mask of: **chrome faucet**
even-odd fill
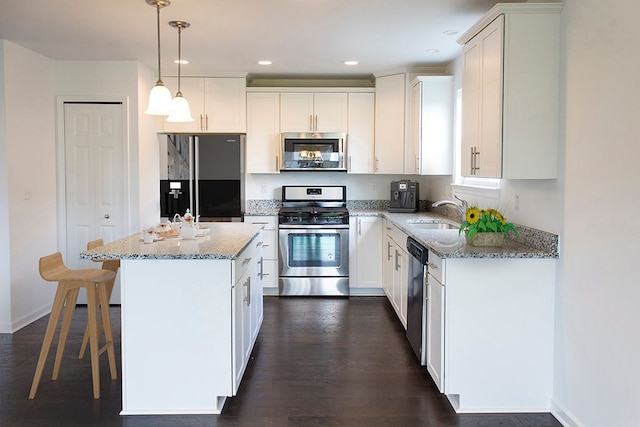
[[[456,195],[453,196],[461,203],[449,200],[441,200],[434,203],[432,205],[434,208],[446,205],[453,205],[456,209],[462,218],[461,222],[464,222],[466,218],[466,212],[468,205],[467,201],[462,199]]]

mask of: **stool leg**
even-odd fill
[[[107,347],[107,351],[110,369],[111,377],[112,380],[117,379],[117,371],[115,357],[115,353],[113,341],[110,317],[109,308],[109,292],[108,287],[103,283],[98,285],[97,290],[99,294],[101,310],[102,325],[105,335],[105,344]]]
[[[52,380],[57,380],[64,352],[64,350],[76,303],[79,291],[79,288],[73,288],[68,291],[65,301],[64,314],[57,347],[53,371]]]
[[[89,341],[89,323],[87,323],[84,334],[83,339],[79,353],[78,358],[81,359],[83,358],[86,351],[86,348]],[[98,340],[99,340],[103,331],[101,322],[98,322],[97,326],[97,330]],[[96,303],[97,305],[101,302],[97,301]],[[99,294],[97,297],[99,298]]]
[[[91,283],[87,288],[88,319],[89,325],[89,337],[92,373],[94,399],[99,399],[100,395],[100,380],[99,371],[98,348],[97,323],[96,290],[95,283]]]
[[[63,283],[59,283],[54,299],[50,316],[41,349],[29,396],[29,400],[35,397],[43,371],[48,353],[51,346],[59,318],[64,304],[67,291],[67,286]]]

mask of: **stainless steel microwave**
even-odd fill
[[[308,171],[315,170],[346,171],[346,161],[347,133],[297,132],[281,133],[281,157],[280,171]]]

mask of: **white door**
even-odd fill
[[[106,244],[124,236],[125,225],[124,174],[123,103],[64,103],[64,132],[65,160],[66,248],[65,263],[71,268],[98,268],[99,264],[79,258],[79,254],[86,249],[87,242],[101,237]],[[115,287],[111,303],[119,303],[119,288]],[[79,299],[80,304],[86,302]]]

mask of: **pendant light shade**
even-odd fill
[[[157,47],[158,69],[158,79],[155,85],[150,92],[148,106],[144,114],[155,115],[167,115],[170,113],[171,103],[171,94],[169,90],[164,84],[161,78],[160,33],[160,9],[170,5],[170,0],[145,0],[147,4],[156,8],[157,14]]]
[[[177,94],[171,102],[171,108],[169,117],[165,120],[168,122],[193,122],[194,118],[191,116],[190,107],[188,102],[181,94]]]
[[[172,102],[170,113],[166,120],[168,122],[192,122],[195,120],[191,115],[189,104],[187,100],[183,96],[180,90],[181,70],[181,32],[183,28],[187,28],[191,25],[187,22],[181,21],[170,21],[169,24],[174,28],[178,28],[178,90]]]

